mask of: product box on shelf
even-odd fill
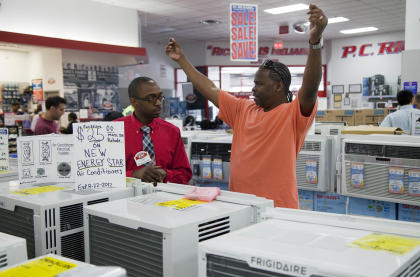
[[[404,221],[419,222],[420,222],[420,206],[417,206],[405,204],[398,204],[398,220]]]
[[[393,220],[397,219],[396,203],[389,202],[383,201],[379,201],[370,199],[366,199],[353,197],[349,197],[348,214],[357,215],[369,216],[389,219],[393,219]]]
[[[314,191],[313,191],[298,189],[299,204],[299,208],[303,210],[308,210],[313,211],[314,209]]]
[[[314,192],[314,211],[327,212],[342,214],[345,214],[346,210],[346,206],[347,196],[342,195],[333,193],[318,192]]]

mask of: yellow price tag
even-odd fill
[[[53,277],[60,273],[72,269],[78,266],[75,264],[60,260],[55,258],[49,257],[44,257],[9,269],[2,272],[0,272],[0,277],[25,277],[29,276],[34,277]]]
[[[15,191],[12,191],[12,193],[25,196],[35,194],[39,194],[54,191],[62,190],[66,189],[64,187],[50,186],[43,186],[41,187],[31,188],[27,189],[23,189]]]
[[[182,198],[184,199],[180,199],[174,200],[158,203],[155,205],[162,206],[163,206],[175,209],[176,210],[181,210],[197,205],[205,203],[208,203],[204,201],[201,201],[193,200]]]
[[[390,252],[394,254],[400,255],[404,255],[412,250],[420,244],[420,240],[418,239],[393,235],[373,233],[351,243],[352,246],[356,246],[364,249],[373,250],[382,250]]]
[[[5,174],[10,172],[6,170],[2,170],[1,172],[0,170],[0,174]]]

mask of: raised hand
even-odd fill
[[[171,37],[170,39],[169,37],[169,42],[166,47],[166,53],[169,57],[175,61],[177,61],[184,55],[179,44],[175,41],[175,39]]]
[[[328,20],[323,11],[313,4],[310,4],[309,10],[307,14],[309,15],[310,29],[309,33],[310,37],[309,40],[311,44],[315,44],[318,43],[322,36],[322,34],[324,30],[328,23]]]

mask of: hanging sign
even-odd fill
[[[258,61],[258,34],[257,25],[258,21],[257,19],[258,9],[257,5],[247,4],[240,4],[230,3],[230,57],[231,61]]]

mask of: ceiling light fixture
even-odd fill
[[[365,32],[376,31],[379,29],[375,27],[364,27],[362,28],[351,29],[343,30],[339,31],[344,34],[349,34],[360,33]]]
[[[297,4],[285,6],[275,8],[264,10],[264,12],[272,14],[280,14],[293,12],[302,10],[306,10],[309,9],[309,6],[305,4],[300,3],[298,4]]]
[[[333,18],[328,18],[328,24],[339,23],[349,21],[349,19],[344,17],[335,17]]]

